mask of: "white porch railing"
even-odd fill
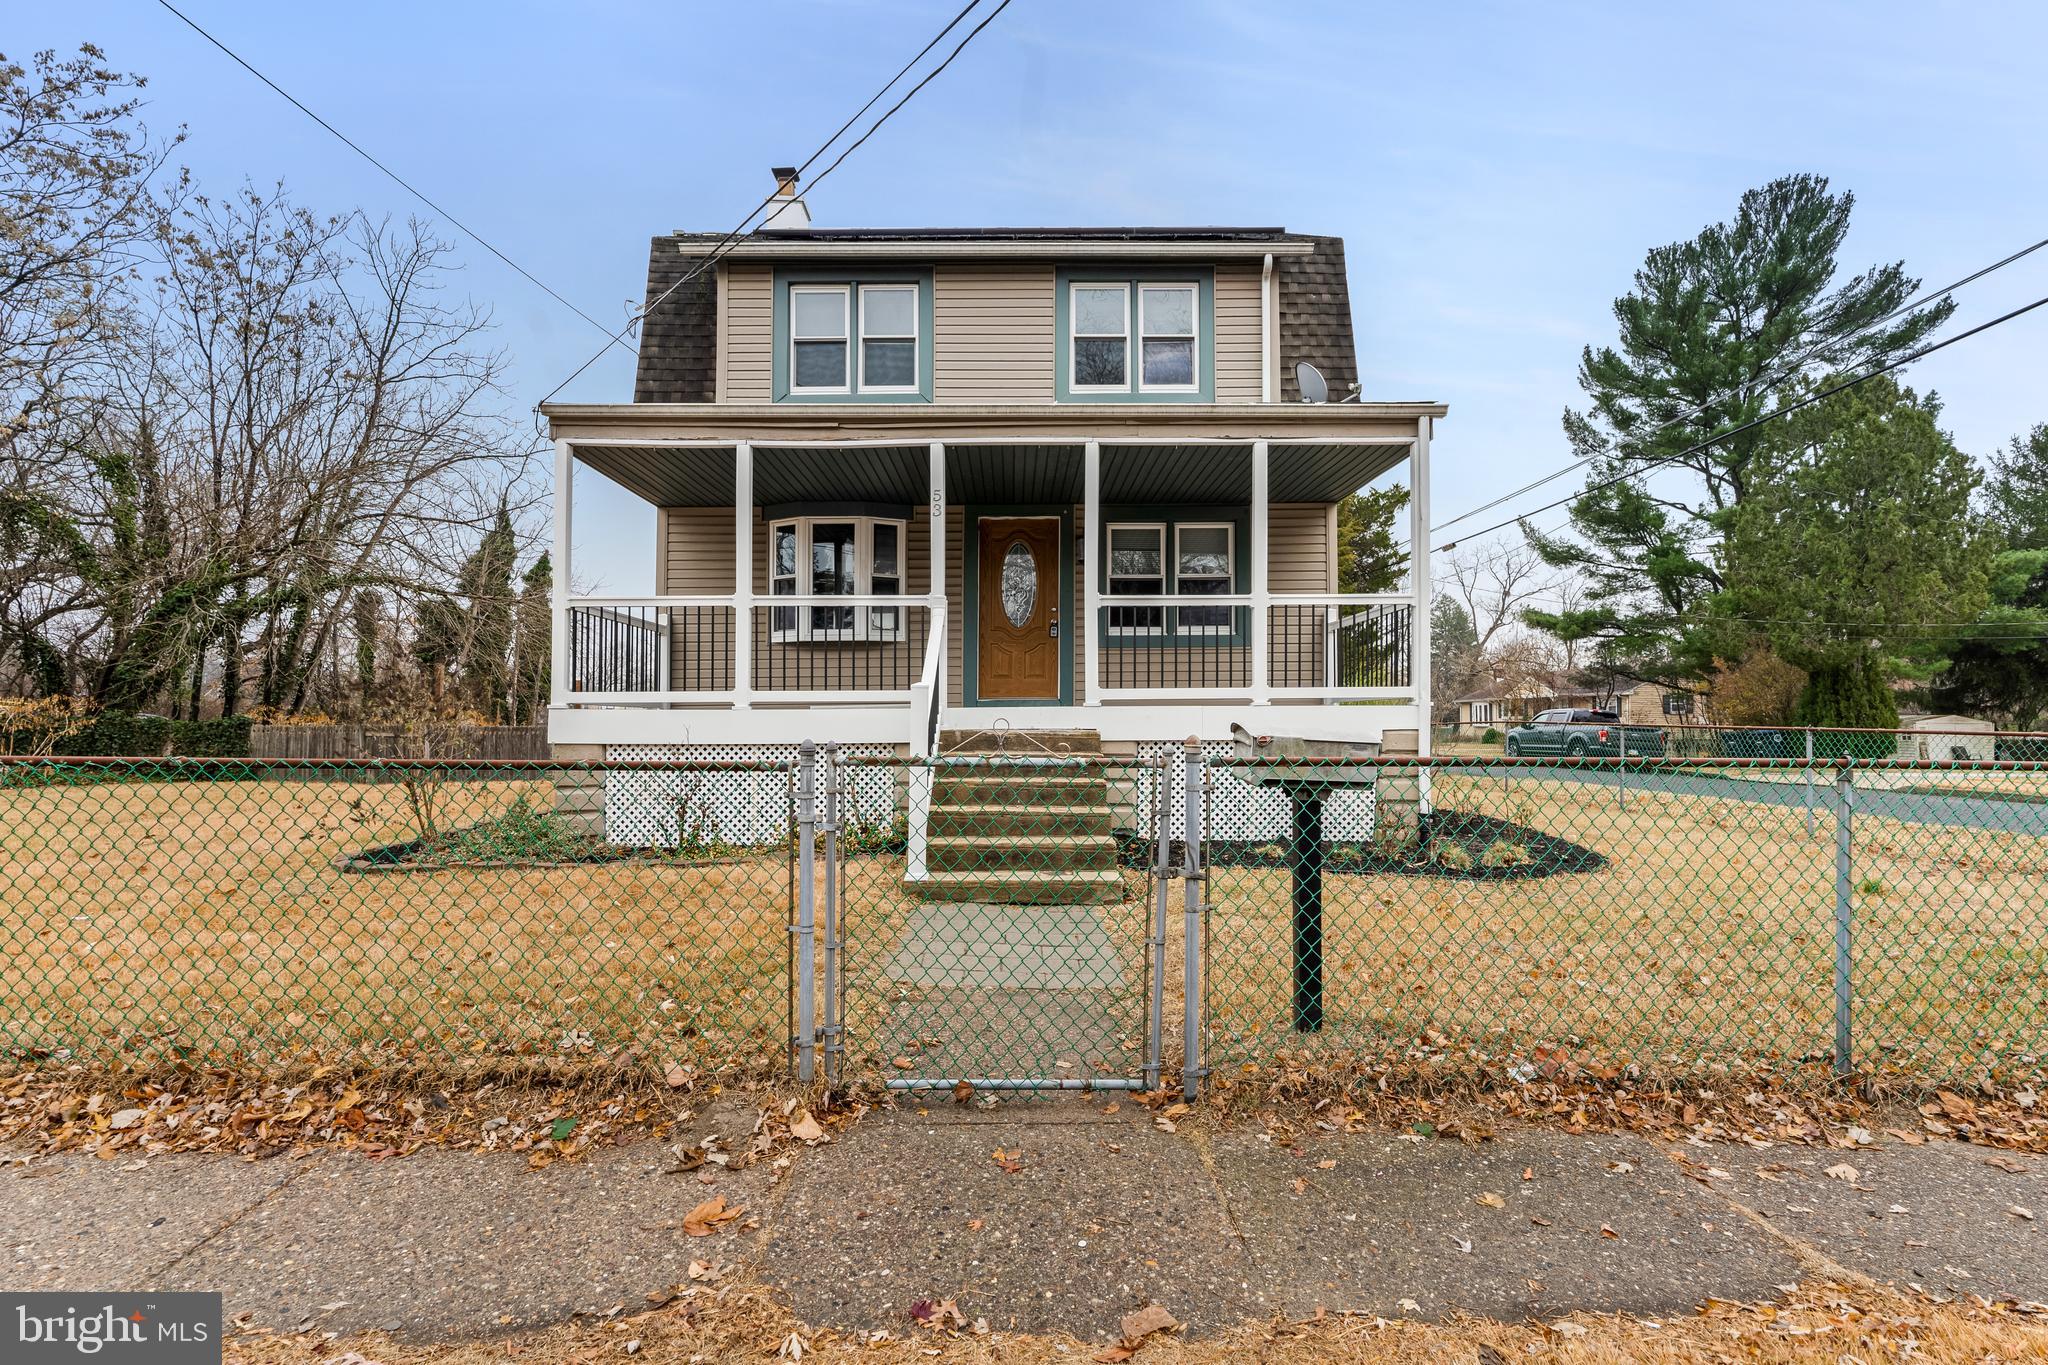
[[[576,597],[568,601],[567,704],[746,708],[755,705],[874,705],[906,707],[906,735],[921,753],[934,748],[947,693],[947,608],[922,597],[803,595],[737,600],[730,596]],[[1116,596],[1103,598],[1094,623],[1096,675],[1085,680],[1084,699],[1101,702],[1327,701],[1413,698],[1416,688],[1415,601],[1405,593],[1385,594],[1273,594],[1262,603],[1249,594]]]

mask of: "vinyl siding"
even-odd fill
[[[934,401],[941,403],[1032,403],[1053,401],[1054,361],[1054,269],[1050,263],[943,265],[934,270],[933,327]]]
[[[1260,267],[1253,263],[1230,263],[1217,265],[1214,276],[1214,336],[1215,400],[1219,402],[1258,402],[1261,395],[1260,371]]]
[[[720,386],[723,401],[733,403],[763,403],[771,401],[773,330],[772,267],[762,262],[732,262],[721,267],[725,275],[724,316],[721,327]]]
[[[755,687],[779,687],[829,658],[835,660],[833,678],[844,687],[908,687],[922,661],[922,648],[908,641],[885,644],[775,644],[762,641],[756,645]],[[669,508],[662,512],[665,578],[660,591],[675,595],[712,595],[731,592],[735,528],[730,510],[719,508]],[[1275,504],[1269,514],[1268,586],[1275,593],[1334,591],[1330,508],[1324,504]],[[948,608],[948,706],[960,708],[967,648],[966,550],[969,540],[964,507],[947,508],[945,566]],[[1074,600],[1063,604],[1063,622],[1072,635],[1073,698],[1078,702],[1085,692],[1086,638],[1094,624],[1082,609],[1082,588],[1089,572],[1083,508],[1073,507]],[[1172,651],[1104,648],[1105,674],[1136,686],[1164,685]],[[921,596],[928,588],[928,521],[913,516],[907,534],[906,592]],[[715,642],[707,647],[717,658],[684,659],[680,642],[673,666],[675,676],[729,675],[730,661]],[[765,600],[769,592],[767,526],[757,515],[753,537],[754,591]],[[1246,649],[1219,650],[1214,670],[1219,679],[1250,677]],[[1298,668],[1319,678],[1320,649],[1304,643]],[[1275,681],[1284,676],[1283,647],[1272,662]],[[1132,673],[1122,672],[1123,660],[1109,657],[1128,655]],[[765,610],[756,618],[759,630],[766,630]]]
[[[1049,262],[978,262],[936,265],[933,271],[933,401],[942,404],[1025,404],[1054,402],[1055,266]],[[773,355],[773,267],[765,262],[732,262],[722,268],[723,327],[717,379],[720,401],[734,403],[771,401]],[[1230,262],[1215,267],[1215,397],[1222,402],[1258,401],[1260,394],[1260,276],[1258,264]]]

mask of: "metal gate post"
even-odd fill
[[[1804,730],[1804,754],[1806,766],[1804,777],[1805,834],[1810,838],[1815,832],[1814,798],[1815,788],[1813,767],[1814,761],[1814,732],[1810,726]]]
[[[1851,768],[1843,766],[1837,778],[1834,940],[1834,988],[1835,1074],[1845,1079],[1853,1073],[1852,1038],[1852,858],[1853,788]]]
[[[824,903],[822,921],[822,971],[823,1025],[820,1034],[823,1044],[825,1081],[828,1087],[839,1083],[843,1048],[842,1029],[837,988],[841,932],[841,908],[838,895],[839,869],[839,834],[846,797],[841,748],[837,743],[824,746],[824,813],[822,825]]]
[[[1183,1098],[1192,1102],[1198,1094],[1203,1073],[1201,1038],[1201,949],[1203,808],[1205,791],[1204,757],[1197,739],[1190,736],[1185,746],[1184,825],[1184,952],[1183,956],[1184,1034],[1182,1085]]]
[[[1167,762],[1163,757],[1156,761],[1154,781],[1154,813],[1156,832],[1152,920],[1148,943],[1150,987],[1148,1005],[1148,1033],[1144,1073],[1146,1090],[1155,1091],[1161,1087],[1163,1067],[1164,991],[1171,857],[1170,815],[1172,806]]]
[[[800,744],[797,798],[798,832],[797,874],[796,959],[798,1000],[795,1045],[798,1081],[808,1084],[814,1078],[816,1057],[815,942],[815,866],[817,811],[817,745],[807,739]]]

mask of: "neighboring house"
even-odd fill
[[[1653,683],[1618,680],[1595,687],[1564,674],[1554,674],[1511,685],[1497,683],[1457,698],[1455,728],[1461,736],[1481,735],[1488,729],[1504,729],[1554,707],[1616,711],[1624,723],[1634,725],[1674,725],[1704,721],[1703,699],[1691,691]]]
[[[688,231],[654,238],[633,402],[545,405],[556,449],[555,628],[550,737],[559,756],[787,761],[801,740],[836,741],[858,754],[920,757],[960,746],[976,731],[1045,732],[1114,754],[1169,755],[1190,735],[1224,753],[1234,722],[1258,733],[1385,740],[1398,749],[1428,746],[1416,698],[1428,695],[1428,448],[1437,402],[1299,402],[1295,364],[1311,361],[1344,396],[1357,375],[1342,240],[1270,228],[814,229],[789,173],[779,172],[775,218],[678,288],[725,237]],[[655,508],[655,581],[644,596],[573,597],[571,543],[626,532],[579,522],[572,477],[592,469]],[[1400,592],[1338,593],[1337,502],[1396,468],[1412,487],[1412,573]],[[710,815],[724,827],[739,819],[727,801]],[[612,802],[606,820],[615,835],[627,820]]]
[[[1907,712],[1900,715],[1895,755],[1898,759],[1991,761],[1997,757],[1996,725],[1992,721],[1955,714],[1932,714]]]

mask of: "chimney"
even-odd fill
[[[771,170],[776,186],[769,213],[760,230],[804,230],[811,225],[805,200],[797,191],[797,169],[792,167],[776,167]]]

